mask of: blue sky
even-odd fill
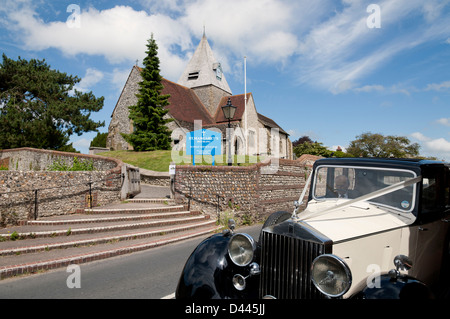
[[[292,142],[305,134],[331,148],[345,147],[360,134],[367,132],[404,136],[421,145],[420,154],[450,161],[450,1],[419,0],[341,1],[229,0],[168,0],[92,1],[0,0],[0,50],[10,58],[45,58],[52,68],[83,78],[76,88],[106,97],[103,110],[91,116],[95,120],[104,120],[107,124],[99,131],[107,132],[112,112],[132,66],[145,57],[145,45],[152,32],[158,44],[162,76],[176,83],[200,39],[205,25],[208,39],[216,57],[222,64],[226,78],[234,94],[244,94],[244,56],[247,56],[247,91],[253,93],[258,112],[274,119],[282,128],[290,133]],[[87,133],[81,136],[72,136],[71,140],[79,151],[87,154],[89,143],[97,133]]]

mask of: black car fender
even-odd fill
[[[245,269],[234,265],[228,255],[227,251],[229,242],[232,236],[232,232],[226,232],[211,236],[199,244],[189,257],[184,267],[179,280],[175,296],[176,299],[227,299],[256,298],[253,294],[257,294],[258,288],[253,280],[248,281],[248,288],[243,291],[239,291],[233,286],[232,279],[235,274],[240,273],[244,275]]]
[[[394,277],[389,274],[384,274],[379,276],[376,280],[374,280],[369,283],[365,281],[359,284],[356,290],[357,292],[353,294],[350,298],[355,299],[432,299],[433,295],[430,289],[422,282],[410,276],[404,275],[392,278]]]

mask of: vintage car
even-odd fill
[[[331,158],[316,161],[307,182],[310,187],[306,209],[299,211],[300,205],[307,192],[307,187],[303,190],[293,212],[276,212],[268,217],[257,240],[247,234],[234,232],[233,220],[228,231],[210,237],[199,244],[187,261],[180,277],[175,298],[257,298],[296,299],[351,298],[373,299],[432,298],[448,293],[449,274],[450,164],[434,161],[407,159]]]

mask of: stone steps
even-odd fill
[[[25,225],[0,229],[0,279],[22,274],[48,270],[66,266],[72,263],[81,263],[93,261],[143,250],[198,236],[211,234],[218,229],[214,220],[199,212],[193,211],[187,211],[185,206],[173,205],[167,205],[167,200],[147,200],[132,200],[127,203],[86,210],[83,214],[78,214],[45,218],[35,221],[28,221]],[[18,237],[21,239],[11,240]]]
[[[90,225],[79,225],[78,218],[74,223],[68,220],[60,221],[64,224],[55,223],[57,224],[50,223],[46,221],[41,221],[46,225],[34,226],[21,226],[12,228],[5,233],[0,234],[0,239],[3,238],[10,241],[13,236],[17,236],[21,240],[47,237],[68,236],[83,234],[91,234],[95,233],[115,231],[175,225],[191,223],[204,220],[206,217],[202,215],[195,215],[189,212],[187,212],[190,216],[177,217],[169,216],[160,218],[156,220],[141,222],[136,222],[125,217],[117,218],[112,220],[108,219],[105,223],[102,219],[91,220],[87,219],[80,220],[84,223]],[[151,218],[155,216],[145,216]]]
[[[96,219],[88,218],[53,220],[44,220],[28,221],[27,225],[44,226],[69,225],[86,224],[115,222],[134,221],[139,221],[151,219],[158,219],[171,217],[171,218],[192,216],[202,214],[198,212],[180,211],[178,212],[157,213],[149,214],[130,215],[126,215],[111,217],[106,217],[107,213],[99,216],[105,216],[105,217],[97,217]]]

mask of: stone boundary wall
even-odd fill
[[[293,202],[298,199],[305,186],[305,182],[311,171],[311,165],[299,161],[280,159],[275,160],[271,159],[251,166],[244,167],[234,166],[187,166],[183,165],[177,166],[174,179],[174,190],[175,200],[180,203],[186,203],[190,200],[192,206],[196,209],[200,209],[216,217],[218,203],[220,213],[231,209],[241,222],[257,222],[264,221],[271,213],[282,210],[293,212]]]
[[[53,163],[58,160],[64,161],[67,165],[72,165],[75,157],[82,161],[93,161],[94,166],[94,170],[101,171],[111,170],[119,166],[124,165],[122,161],[116,159],[99,156],[74,153],[45,150],[30,148],[19,148],[15,149],[0,150],[0,160],[4,164],[8,163],[7,166],[10,171],[45,171]]]
[[[103,205],[119,201],[128,195],[123,192],[133,192],[138,186],[140,192],[140,185],[135,173],[120,160],[91,155],[51,151],[28,148],[5,150],[0,151],[0,160],[3,164],[8,163],[9,170],[0,170],[0,226],[19,224],[24,221],[42,217],[74,213],[81,209]],[[80,160],[93,160],[95,171],[81,171],[71,172],[49,171],[44,170],[55,160],[72,161],[76,157]]]

